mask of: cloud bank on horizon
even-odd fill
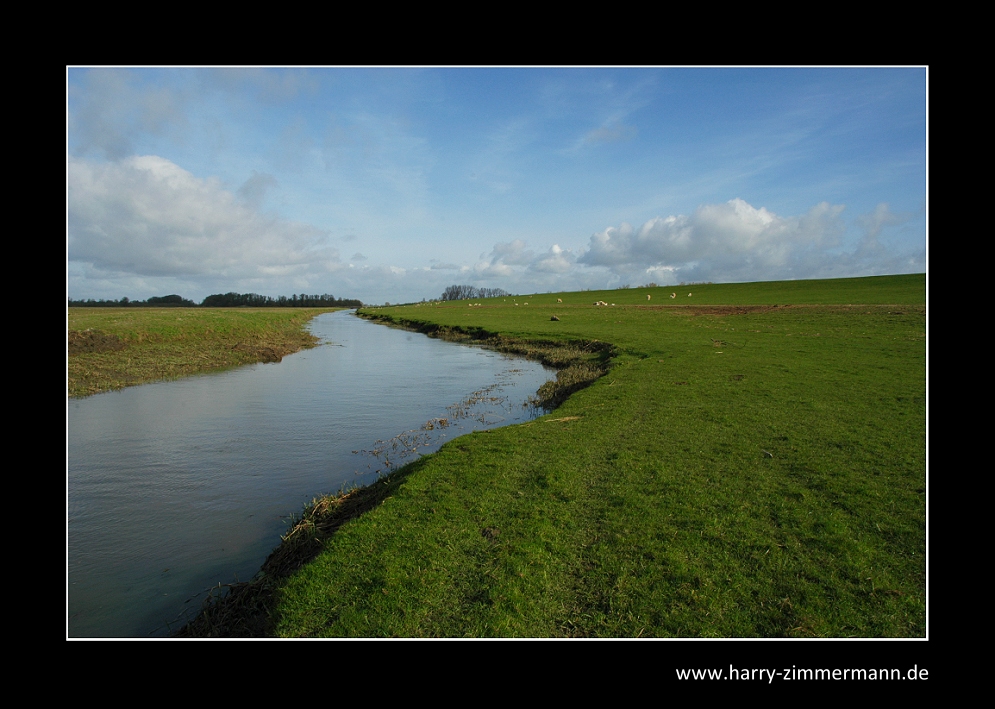
[[[759,69],[134,69],[68,68],[67,73],[67,288],[70,299],[142,299],[174,292],[198,302],[209,294],[233,291],[272,295],[327,293],[373,303],[430,300],[455,283],[526,293],[659,283],[757,281],[926,272],[926,72],[925,68]]]

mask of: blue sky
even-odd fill
[[[449,284],[467,284],[522,293],[706,281],[734,282],[926,272],[927,69],[922,68],[77,68],[67,68],[67,288],[69,298],[139,299],[175,293],[199,302],[209,294],[233,291],[277,295],[325,293],[379,303],[436,299]]]

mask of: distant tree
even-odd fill
[[[355,299],[337,299],[331,294],[316,295],[294,294],[289,298],[285,296],[274,298],[257,294],[243,294],[230,292],[225,294],[215,294],[209,296],[200,304],[204,307],[362,307],[362,301]]]
[[[445,289],[440,299],[443,301],[449,301],[469,299],[485,298],[506,297],[509,293],[499,288],[479,288],[469,285],[451,285]]]
[[[132,300],[127,297],[123,297],[119,300],[103,300],[95,301],[91,299],[84,301],[80,300],[76,301],[68,300],[69,307],[187,307],[197,307],[195,302],[181,298],[178,294],[159,297],[152,297],[145,301],[137,300]]]
[[[473,286],[467,285],[452,285],[447,287],[440,298],[443,301],[452,301],[475,298],[476,290]]]
[[[145,303],[151,306],[184,307],[194,307],[197,305],[192,301],[183,299],[181,296],[174,294],[158,297],[150,297]]]

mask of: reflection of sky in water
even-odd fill
[[[209,587],[250,578],[279,540],[287,518],[315,496],[371,481],[386,468],[383,452],[391,448],[390,468],[470,430],[528,419],[529,413],[521,404],[551,375],[541,365],[373,324],[342,312],[317,317],[311,331],[331,344],[284,358],[281,364],[256,365],[223,373],[137,387],[68,402],[69,633],[73,636],[162,636],[199,608],[200,600]],[[485,400],[466,408],[474,393]]]

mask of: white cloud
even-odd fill
[[[68,169],[68,192],[69,261],[90,264],[97,271],[148,277],[211,279],[226,288],[235,288],[238,282],[273,276],[292,278],[295,284],[305,283],[341,268],[338,251],[325,245],[328,234],[312,226],[263,214],[227,190],[215,179],[200,179],[166,159],[155,156],[137,156],[114,163],[96,163],[70,158]]]
[[[460,281],[477,286],[484,281],[515,293],[603,288],[649,282],[672,284],[684,281],[734,282],[842,277],[925,271],[925,249],[915,251],[886,249],[877,244],[878,234],[889,228],[905,225],[918,215],[889,213],[886,204],[853,220],[866,234],[852,252],[843,249],[847,226],[842,217],[844,206],[821,202],[799,216],[781,216],[764,208],[756,208],[740,198],[725,203],[702,205],[691,214],[653,218],[636,228],[626,222],[591,235],[587,249],[575,253],[556,244],[538,256],[523,239],[498,243],[477,265],[460,268]]]
[[[888,203],[879,203],[873,212],[859,216],[856,221],[859,226],[865,231],[854,257],[864,260],[879,260],[892,258],[894,249],[888,247],[879,240],[886,228],[902,226],[914,220],[918,215],[912,212],[897,213],[891,212]]]
[[[501,263],[509,265],[527,265],[534,257],[534,252],[530,250],[526,249],[526,242],[520,239],[516,239],[511,242],[495,244],[490,256],[490,263],[493,264]]]
[[[840,217],[844,207],[820,203],[800,217],[781,217],[763,208],[757,209],[741,199],[734,199],[724,204],[700,206],[693,214],[650,219],[637,230],[625,223],[592,235],[588,250],[576,261],[589,266],[604,266],[619,274],[645,269],[702,270],[727,280],[754,280],[801,277],[793,271],[813,251],[822,251],[839,246],[845,227]]]
[[[703,204],[691,214],[652,218],[637,228],[625,222],[591,235],[586,248],[570,250],[555,243],[544,252],[531,249],[523,237],[497,243],[475,263],[433,259],[428,265],[375,263],[357,251],[344,265],[326,232],[309,224],[290,221],[260,211],[259,204],[276,181],[269,174],[253,173],[234,194],[213,178],[199,178],[163,157],[143,155],[108,164],[69,158],[69,297],[121,297],[123,287],[133,299],[174,292],[198,300],[211,293],[231,290],[279,295],[295,292],[330,292],[371,302],[403,302],[438,296],[447,286],[458,283],[499,287],[515,293],[613,287],[623,283],[699,281],[731,282],[866,275],[925,270],[925,253],[900,253],[879,243],[918,215],[894,214],[882,203],[872,213],[856,217],[853,223],[864,236],[851,253],[843,250],[843,206],[821,202],[800,216],[781,216],[737,198],[722,204]],[[357,240],[352,234],[339,240]]]
[[[865,247],[881,230],[904,224],[909,215],[890,215],[885,206],[854,220],[868,234],[852,253],[843,250],[843,206],[819,203],[800,216],[781,216],[766,209],[754,207],[740,198],[725,203],[702,205],[691,214],[654,218],[637,228],[625,223],[592,235],[587,249],[576,253],[556,244],[538,255],[522,238],[498,243],[473,266],[437,262],[427,269],[392,270],[393,278],[372,278],[374,271],[363,271],[364,278],[351,281],[359,297],[400,302],[436,296],[447,286],[457,284],[500,287],[513,293],[611,288],[624,284],[655,282],[665,285],[686,281],[732,282],[839,277],[925,271],[925,251],[870,253]]]
[[[571,290],[646,282],[674,283],[687,280],[751,281],[840,276],[855,268],[862,274],[874,270],[873,264],[862,264],[856,254],[841,254],[842,237],[846,229],[842,218],[843,206],[819,203],[800,216],[782,217],[764,208],[757,208],[738,198],[725,203],[702,205],[691,214],[653,218],[636,228],[626,222],[591,235],[587,249],[575,252],[556,244],[538,255],[523,238],[497,244],[473,266],[459,267],[458,279],[475,286],[486,282],[519,293],[543,290]],[[431,270],[456,269],[456,264],[434,264]]]
[[[513,276],[516,272],[511,266],[500,262],[494,262],[489,264],[485,263],[477,264],[473,270],[476,277],[484,279],[489,279]]]
[[[576,259],[570,251],[562,249],[559,245],[554,244],[547,253],[533,260],[529,267],[531,270],[540,272],[561,274],[571,270]]]
[[[520,238],[512,241],[495,244],[490,254],[474,267],[474,275],[482,279],[506,278],[521,274],[515,267],[524,267],[531,272],[560,274],[570,271],[576,259],[573,254],[557,245],[553,245],[548,252],[537,256],[533,250],[527,248],[526,242]]]
[[[799,216],[781,216],[762,207],[756,208],[740,198],[725,203],[702,205],[691,214],[653,218],[636,228],[626,222],[591,235],[587,249],[576,253],[555,244],[545,253],[536,254],[523,239],[497,243],[489,254],[473,267],[461,269],[468,283],[491,281],[513,292],[525,293],[545,289],[568,290],[646,282],[672,283],[691,280],[726,282],[838,277],[925,270],[924,253],[893,253],[877,247],[876,237],[882,229],[905,223],[915,215],[891,215],[883,204],[873,213],[856,218],[856,222],[867,234],[853,253],[843,251],[843,237],[848,229],[842,218],[843,206],[821,202]]]

